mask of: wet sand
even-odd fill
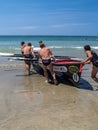
[[[24,66],[23,62],[11,62],[5,65],[5,63],[0,64],[0,130],[97,130],[98,128],[98,96],[97,85],[90,77],[90,70],[91,66],[90,65],[86,65],[83,69],[83,71],[79,85],[79,87],[77,88],[67,84],[60,83],[57,87],[53,85],[45,83],[45,78],[38,74],[34,72],[31,76],[27,76]]]

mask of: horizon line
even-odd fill
[[[12,34],[8,35],[0,35],[1,36],[63,36],[68,37],[73,36],[73,37],[77,36],[81,37],[79,36],[86,37],[97,37],[98,35],[21,35],[23,34],[17,35]]]

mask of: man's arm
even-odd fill
[[[34,57],[35,57],[34,50],[32,46],[31,48],[31,52],[33,56]]]

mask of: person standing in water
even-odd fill
[[[41,49],[38,51],[38,52],[40,56],[42,61],[42,65],[44,72],[44,74],[46,78],[46,82],[48,82],[49,84],[50,80],[49,82],[49,78],[48,74],[47,69],[49,70],[53,78],[54,84],[57,85],[58,84],[55,73],[53,71],[53,66],[51,60],[51,58],[55,58],[51,50],[47,47],[45,45],[43,42],[44,41],[39,41],[39,45]]]

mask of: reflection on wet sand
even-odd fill
[[[0,130],[66,130],[97,130],[98,126],[98,91],[92,91],[93,89],[92,83],[89,75],[88,68],[83,74],[80,81],[79,88],[74,87],[70,85],[61,83],[56,87],[53,85],[45,83],[45,78],[37,74],[34,74],[30,76],[26,76],[23,67],[19,67],[17,68],[14,66],[11,71],[5,71],[5,68],[0,69],[0,73],[3,75],[0,75]],[[6,82],[2,82],[5,78]]]

